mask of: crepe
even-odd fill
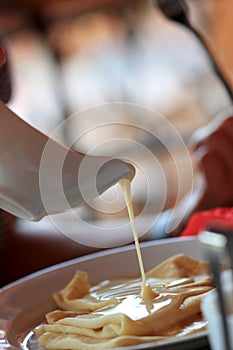
[[[42,324],[33,331],[38,335],[38,345],[48,349],[74,349],[79,350],[106,349],[160,340],[175,336],[185,335],[202,330],[207,326],[201,316],[200,305],[202,297],[212,289],[211,279],[208,272],[208,263],[196,260],[180,254],[166,260],[147,273],[147,281],[154,293],[153,297],[142,299],[140,295],[141,285],[141,279],[123,278],[100,282],[94,286],[90,286],[86,272],[78,271],[67,286],[53,295],[55,301],[59,309],[46,314],[46,324]]]

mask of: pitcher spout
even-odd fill
[[[71,209],[76,208],[92,200],[123,178],[133,178],[135,171],[132,165],[119,159],[112,159],[108,157],[94,157],[70,150],[51,139],[24,121],[10,110],[5,104],[0,101],[0,120],[1,124],[0,133],[0,207],[14,215],[25,219],[37,221],[47,215],[61,213]]]

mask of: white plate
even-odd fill
[[[27,349],[34,350],[38,349],[30,332],[35,326],[42,322],[45,313],[55,308],[52,298],[52,293],[64,287],[68,281],[72,278],[75,271],[80,270],[86,271],[89,275],[91,284],[107,278],[121,276],[132,276],[139,275],[139,269],[134,245],[130,245],[79,258],[48,268],[17,281],[5,287],[0,290],[0,349]],[[204,259],[204,251],[201,245],[197,239],[184,238],[180,239],[175,238],[143,243],[141,246],[146,271],[163,260],[177,253],[183,253],[193,258]],[[156,342],[124,348],[125,350],[150,349],[193,349],[199,349],[208,345],[206,332],[202,332],[194,335],[179,338],[175,338],[160,342]]]

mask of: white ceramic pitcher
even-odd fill
[[[119,159],[113,159],[105,157],[94,157],[85,155],[68,149],[48,137],[28,124],[10,110],[5,104],[0,101],[0,207],[16,216],[26,219],[36,221],[47,215],[51,214],[60,213],[70,209],[78,207],[90,201],[123,178],[133,178],[134,174],[134,167],[131,165]]]

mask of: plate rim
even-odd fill
[[[35,278],[39,276],[59,269],[64,268],[83,261],[83,262],[93,258],[97,258],[100,256],[104,256],[119,252],[120,251],[126,251],[131,250],[135,247],[134,243],[126,245],[113,248],[105,249],[102,251],[95,252],[87,254],[86,255],[67,260],[44,268],[37,271],[31,273],[14,281],[9,283],[4,286],[0,287],[0,298],[2,293],[11,288]],[[157,246],[171,243],[182,242],[190,242],[199,240],[194,235],[189,237],[181,237],[183,238],[177,237],[165,238],[157,240],[152,241],[140,242],[140,246],[141,248],[153,245]]]

